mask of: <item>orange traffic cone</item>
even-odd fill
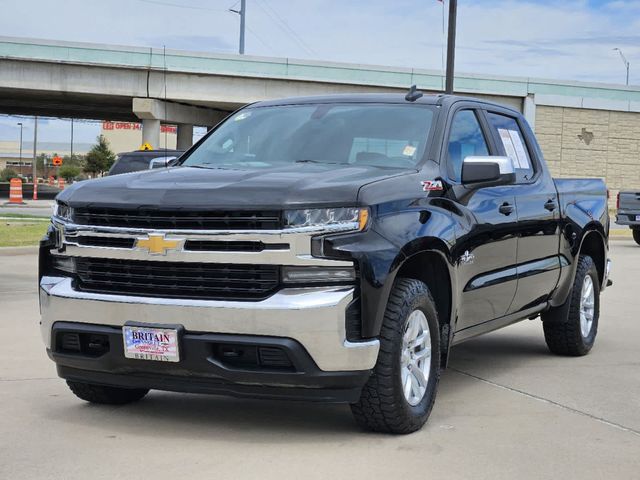
[[[10,184],[9,203],[16,204],[23,204],[22,184],[22,180],[18,178],[14,178],[10,180]]]

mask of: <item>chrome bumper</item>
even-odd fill
[[[284,289],[263,301],[253,302],[170,299],[87,293],[73,290],[70,277],[43,277],[40,282],[41,330],[45,344],[50,348],[52,326],[57,321],[74,322],[100,325],[121,326],[128,321],[159,324],[182,324],[187,331],[288,337],[301,343],[322,371],[344,371],[367,370],[373,368],[376,363],[380,341],[352,342],[346,341],[345,322],[346,307],[353,298],[353,287],[323,287],[292,289]]]

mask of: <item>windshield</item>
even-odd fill
[[[210,168],[274,168],[296,163],[311,163],[361,165],[398,168],[413,168],[422,159],[433,118],[433,107],[421,105],[366,104],[307,104],[287,106],[258,107],[241,110],[227,120],[190,153],[182,165]]]

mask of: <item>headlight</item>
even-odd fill
[[[67,221],[72,221],[73,213],[73,209],[67,205],[62,203],[56,203],[54,206],[53,216]]]
[[[282,269],[282,277],[283,283],[292,284],[325,283],[353,283],[356,279],[354,267],[312,267],[284,266]]]
[[[327,227],[328,230],[338,230],[342,231],[357,230],[364,230],[368,221],[369,213],[367,208],[344,207],[340,208],[312,209],[295,210],[285,211],[285,228],[318,227]]]

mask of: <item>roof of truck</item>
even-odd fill
[[[406,93],[373,93],[369,94],[357,93],[352,94],[341,94],[317,96],[293,97],[255,102],[251,107],[275,106],[284,105],[309,104],[328,103],[383,103],[406,104],[449,105],[461,101],[469,101],[497,106],[518,112],[507,106],[479,98],[466,96],[439,94],[425,94],[421,97],[413,101],[407,101],[405,98]]]

